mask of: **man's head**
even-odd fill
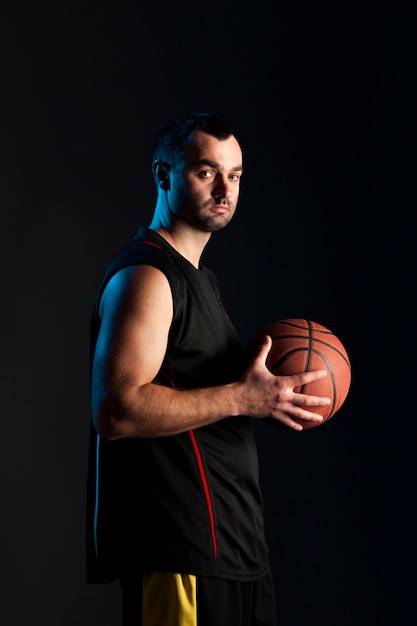
[[[186,144],[193,132],[199,130],[219,140],[225,140],[234,134],[231,127],[225,122],[219,118],[209,113],[197,113],[193,114],[187,114],[174,120],[163,129],[158,136],[155,143],[153,155],[153,162],[165,163],[170,169],[174,169],[184,161],[184,149]]]
[[[223,121],[212,115],[203,113],[187,115],[172,122],[160,134],[156,142],[154,153],[153,169],[158,191],[156,215],[160,222],[171,226],[182,224],[202,232],[209,233],[224,227],[234,215],[239,195],[240,179],[242,172],[242,150],[230,127]]]

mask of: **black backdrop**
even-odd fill
[[[233,224],[213,237],[203,259],[219,276],[226,306],[244,342],[264,323],[283,317],[307,317],[328,326],[344,341],[353,362],[353,385],[347,402],[331,423],[301,434],[274,431],[256,423],[268,534],[277,590],[280,626],[388,626],[412,623],[414,582],[414,512],[415,418],[414,313],[408,301],[413,292],[412,199],[408,191],[413,153],[408,141],[415,104],[412,91],[412,15],[361,2],[313,3],[261,3],[247,8],[227,1],[206,4],[181,0],[144,6],[138,2],[35,3],[2,10],[0,28],[2,52],[1,97],[2,366],[1,373],[1,548],[0,623],[5,626],[120,625],[120,595],[117,585],[86,586],[84,564],[85,485],[89,420],[88,397],[88,329],[91,306],[100,277],[112,255],[151,217],[155,196],[149,161],[155,133],[171,118],[186,111],[210,110],[230,120],[243,144],[246,169],[238,212]]]

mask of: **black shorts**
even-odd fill
[[[276,626],[276,613],[273,580],[270,574],[255,581],[247,582],[234,581],[209,577],[155,572],[139,577],[121,577],[120,581],[123,597],[123,626]]]

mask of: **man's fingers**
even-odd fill
[[[313,370],[293,375],[292,377],[296,382],[294,386],[301,386],[327,376],[327,370]]]

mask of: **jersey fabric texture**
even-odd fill
[[[102,439],[91,424],[88,485],[87,520],[87,581],[93,583],[112,582],[123,572],[176,572],[238,580],[255,580],[269,571],[269,557],[264,535],[263,504],[259,484],[257,452],[250,419],[246,416],[226,417],[216,423],[173,436],[106,441]],[[171,287],[173,302],[173,316],[166,355],[154,383],[181,389],[188,389],[226,384],[239,378],[242,366],[242,350],[234,328],[223,307],[215,275],[202,265],[197,269],[155,232],[149,229],[141,229],[136,237],[110,262],[97,295],[91,320],[91,354],[92,358],[100,326],[99,307],[101,296],[109,280],[124,267],[140,264],[155,266],[165,274]]]

